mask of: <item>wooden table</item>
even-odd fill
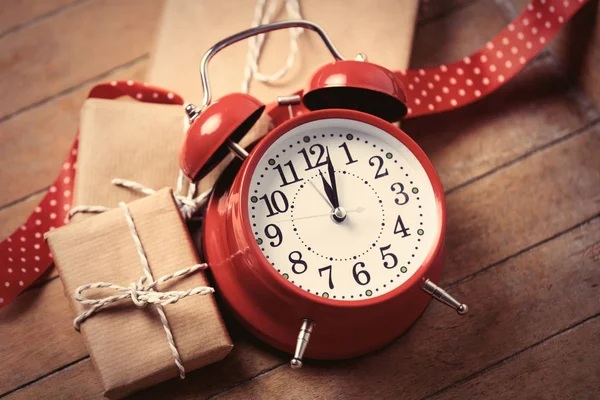
[[[402,125],[428,153],[442,177],[448,200],[447,266],[441,284],[469,304],[471,311],[464,319],[438,303],[432,303],[414,327],[395,342],[371,355],[341,362],[312,362],[302,371],[292,371],[287,365],[288,357],[257,342],[233,322],[229,323],[237,347],[225,361],[190,374],[185,381],[168,381],[137,395],[141,398],[434,398],[438,399],[497,398],[552,398],[569,399],[600,398],[600,92],[600,28],[594,26],[598,3],[587,5],[577,18],[524,72],[494,95],[462,110],[408,122]],[[70,0],[4,0],[0,6],[0,165],[0,237],[5,237],[26,217],[50,185],[76,132],[79,108],[90,87],[97,82],[120,78],[143,80],[160,11],[160,1]],[[72,315],[55,272],[51,270],[40,283],[0,311],[0,397],[7,399],[44,398],[100,398],[103,391],[81,338],[71,327]],[[429,0],[422,3],[412,62],[412,66],[429,66],[457,59],[480,47],[506,24],[526,2],[505,0]]]

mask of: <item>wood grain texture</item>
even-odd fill
[[[217,394],[246,380],[250,377],[260,374],[285,362],[286,357],[277,351],[265,348],[263,344],[250,337],[235,322],[230,320],[228,324],[230,332],[235,343],[233,351],[223,361],[186,374],[186,380],[173,379],[138,393],[129,397],[142,399],[151,398],[206,398]],[[94,369],[91,359],[87,357],[84,359],[74,358],[74,364],[62,369],[35,383],[8,395],[5,399],[56,398],[61,398],[66,394],[71,398],[102,398],[103,389],[98,375]],[[54,285],[54,281],[46,286]]]
[[[3,36],[9,32],[19,28],[39,18],[52,15],[53,13],[58,12],[66,6],[75,4],[83,0],[46,0],[42,1],[38,0],[3,0],[0,4],[0,36]]]
[[[4,399],[16,400],[19,399],[26,400],[38,398],[55,399],[75,399],[79,400],[98,399],[103,399],[103,389],[94,369],[93,363],[88,359],[69,366],[60,371],[62,378],[59,382],[51,378],[43,379],[19,390],[11,393],[2,398]]]
[[[126,67],[120,68],[99,78],[78,86],[67,93],[56,97],[41,105],[0,123],[0,158],[3,164],[12,167],[3,169],[0,175],[0,206],[24,197],[50,186],[63,162],[75,136],[79,121],[79,111],[90,90],[96,84],[111,79],[143,79],[148,65],[148,59],[142,59]],[[4,238],[20,225],[26,218],[26,214],[20,220],[11,216],[11,221],[8,225],[2,224],[0,231],[0,237]],[[11,208],[6,208],[0,215],[12,214]]]
[[[0,61],[0,91],[4,94],[0,99],[0,118],[32,105],[67,89],[133,60],[149,52],[161,5],[161,0],[135,0],[131,1],[103,0],[96,0],[83,3],[66,11],[32,26],[14,35],[8,35],[0,39],[0,47],[2,51]]]
[[[599,298],[600,234],[600,142],[597,111],[549,57],[542,57],[504,88],[483,102],[452,113],[412,121],[402,124],[432,158],[449,192],[446,283],[457,282],[448,290],[470,304],[471,313],[462,320],[440,304],[432,304],[409,333],[378,352],[358,359],[338,362],[311,362],[306,370],[292,373],[285,364],[288,357],[257,342],[230,320],[236,349],[222,362],[191,373],[186,381],[171,380],[135,395],[139,398],[206,398],[225,391],[224,398],[418,398],[436,393],[461,398],[487,391],[492,384],[508,395],[537,394],[546,370],[553,383],[569,367],[568,375],[548,393],[565,399],[571,393],[584,395],[594,377],[595,357],[575,351],[572,357],[549,345],[588,326],[583,320],[600,312]],[[139,0],[133,1],[137,11],[123,16],[114,10],[132,10],[134,6],[111,0],[90,0],[1,39],[4,60],[0,60],[1,89],[31,85],[31,77],[41,72],[44,84],[19,91],[13,110],[27,110],[0,123],[1,205],[49,185],[74,133],[80,103],[87,89],[69,101],[63,100],[77,92],[80,84],[146,53],[153,27],[150,22],[136,19],[157,12],[159,0],[144,3],[151,10],[139,10]],[[5,398],[101,398],[101,385],[81,341],[70,325],[72,315],[57,279],[44,286],[29,291],[0,313],[0,394],[14,390]],[[443,4],[454,12],[441,11],[417,30],[412,66],[428,66],[460,58],[481,46],[508,22],[493,0],[460,1]],[[33,202],[26,202],[0,211],[0,223],[15,224]],[[31,46],[37,39],[54,50],[31,55]],[[47,125],[52,136],[45,144],[36,144]],[[3,148],[19,141],[22,134],[30,135],[10,151]],[[82,55],[85,42],[99,47]],[[38,64],[23,66],[22,53]],[[26,165],[14,173],[5,165]],[[589,87],[586,92],[598,96],[598,87]],[[34,103],[49,98],[53,99],[33,108]],[[529,360],[505,368],[518,359]],[[55,64],[63,69],[52,76]],[[537,371],[535,365],[548,366]]]
[[[495,5],[494,0],[481,0],[469,4],[444,17],[417,26],[414,39],[411,59],[410,68],[432,67],[459,60],[477,50],[506,26],[507,22],[503,14]]]
[[[598,213],[600,188],[600,159],[596,156],[600,148],[600,136],[596,130],[589,130],[495,173],[448,196],[448,208],[449,212],[447,246],[448,262],[444,278],[446,282],[475,273],[491,263],[563,231]],[[492,319],[507,318],[506,325],[493,331],[501,337],[486,337],[487,341],[480,343],[481,348],[464,350],[463,356],[472,352],[499,351],[506,357],[516,350],[511,343],[503,340],[518,322],[522,328],[532,330],[532,335],[521,337],[517,344],[525,346],[550,334],[565,324],[564,319],[550,318],[552,314],[544,315],[549,321],[542,325],[532,322],[531,310],[540,308],[543,303],[536,296],[554,295],[541,290],[531,292],[526,287],[536,280],[500,276],[484,284],[473,285],[474,280],[468,281],[468,291],[463,284],[452,291],[485,312],[492,312]],[[451,326],[453,335],[456,329],[465,329],[465,333],[481,336],[486,322],[487,313],[483,315],[474,310],[466,319],[477,325],[470,327],[461,327],[465,320],[456,320],[455,315],[443,307],[435,305],[431,309],[439,309],[439,313],[427,322],[419,321],[411,331],[417,330],[420,334],[408,343],[403,351],[430,343],[431,339],[418,342],[429,328],[439,336],[440,326]],[[573,294],[573,301],[587,304],[588,309],[577,303],[580,314],[564,310],[555,311],[556,316],[565,312],[570,317],[586,318],[589,307],[598,307],[596,303],[587,301],[594,292],[586,294],[577,286],[565,288],[560,289]],[[251,345],[236,350],[252,367],[254,358],[260,360],[269,357],[269,352],[258,346]],[[28,312],[16,324],[32,328],[49,323],[43,314]],[[238,382],[250,378],[260,371],[277,365],[281,359],[274,359],[255,368],[243,366],[241,374],[237,375]],[[550,259],[538,262],[545,267],[536,269],[538,273],[549,279],[555,279],[550,285],[559,285],[567,277],[550,275],[549,267],[554,261]],[[512,319],[512,313],[501,313],[500,301],[511,300],[521,311],[519,322]],[[574,249],[574,243],[563,243],[552,247],[557,260],[564,248]],[[554,267],[561,273],[574,274],[560,266],[573,264],[574,260],[562,259]],[[212,388],[215,392],[218,385],[223,390],[233,385],[230,381],[214,379]],[[597,240],[599,236],[597,229],[584,236],[588,240]],[[53,349],[68,348],[70,343],[51,343]],[[72,330],[58,325],[53,335],[65,335],[63,329]],[[16,357],[24,350],[16,343],[12,352]],[[313,373],[321,376],[330,364],[317,369]],[[467,367],[465,362],[456,361],[451,350],[448,359]],[[443,334],[439,339],[444,346],[450,339]],[[229,368],[226,362],[209,368]],[[498,291],[495,300],[486,297],[494,291]],[[186,392],[186,384],[173,386],[180,390]],[[531,261],[530,273],[536,273],[535,263]],[[493,339],[497,342],[490,349],[486,347]],[[430,362],[436,359],[429,355],[423,360]],[[52,371],[42,368],[38,373],[43,374]],[[63,362],[71,362],[77,359],[77,355]],[[478,361],[477,356],[473,355],[470,362]],[[60,371],[53,379],[62,379]],[[450,347],[454,348],[461,343],[453,343]],[[438,320],[447,321],[437,326]],[[512,299],[519,290],[521,295]],[[475,369],[486,365],[476,364]],[[520,289],[511,286],[521,284]],[[387,357],[385,363],[392,362]],[[585,276],[580,279],[591,279]]]
[[[42,198],[44,193],[39,193],[29,197],[25,200],[0,210],[0,238],[4,238],[7,237],[25,221]]]
[[[0,335],[1,339],[0,344],[0,394],[26,383],[38,377],[45,371],[51,371],[86,355],[85,347],[80,336],[72,327],[72,313],[64,297],[62,286],[59,280],[54,280],[50,284],[25,292],[18,300],[0,310]],[[30,325],[35,321],[44,321],[40,324]]]
[[[446,265],[442,282],[449,283],[465,277],[548,238],[596,215],[600,209],[600,128],[596,127],[541,151],[537,152],[515,164],[502,169],[485,179],[480,180],[454,192],[447,197],[447,207],[448,215],[446,241]]]
[[[302,398],[319,399],[344,398],[388,398],[417,399],[431,394],[536,344],[549,336],[600,312],[600,303],[589,299],[597,299],[600,294],[600,258],[597,251],[600,246],[600,217],[559,237],[483,272],[471,279],[451,288],[450,292],[469,302],[470,312],[463,319],[439,303],[431,304],[419,321],[402,337],[382,350],[367,356],[348,361],[311,363],[309,368],[297,371],[284,365],[222,395],[219,399],[269,398],[286,399]],[[564,387],[557,398],[569,398],[570,388]],[[592,368],[593,363],[585,363],[582,367]],[[530,398],[536,393],[528,392]]]
[[[571,398],[576,399],[597,399],[600,394],[600,368],[597,363],[600,358],[600,318],[596,317],[530,349],[465,383],[454,387],[432,398],[436,400],[457,400],[473,398],[498,399],[531,399],[535,393],[536,398],[549,399]]]
[[[418,21],[421,25],[435,19],[441,18],[449,14],[467,6],[472,3],[480,0],[425,0],[419,2]]]

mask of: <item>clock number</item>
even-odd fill
[[[307,165],[306,171],[322,166],[327,164],[327,159],[323,159],[325,154],[325,149],[323,145],[319,144],[314,144],[309,148],[309,152],[311,155],[315,155],[318,153],[317,159],[315,164],[313,165],[308,154],[307,153],[306,149],[302,149],[297,153],[303,155]]]
[[[397,266],[398,262],[398,259],[396,255],[390,252],[388,253],[385,252],[391,248],[391,243],[390,245],[384,246],[380,248],[380,250],[383,262],[383,266],[388,269],[392,269]],[[391,258],[392,264],[385,260],[386,258],[387,257]]]
[[[356,282],[360,285],[366,285],[370,282],[371,278],[369,273],[365,270],[356,271],[358,267],[363,268],[366,266],[364,262],[359,262],[354,265],[353,270],[353,276]]]
[[[402,237],[406,237],[411,235],[408,233],[409,229],[410,228],[406,228],[402,220],[400,215],[398,215],[394,230],[394,234],[402,233]]]
[[[402,195],[404,199],[405,200],[401,201],[400,198],[395,198],[395,203],[398,205],[403,205],[409,202],[409,198],[408,194],[404,192],[404,187],[402,183],[398,182],[396,182],[391,185],[390,189],[394,192],[399,195]],[[397,190],[396,187],[400,187]]]
[[[272,247],[276,247],[280,246],[283,240],[283,236],[281,231],[279,227],[274,224],[270,224],[265,227],[264,232],[266,237],[270,239],[276,239],[279,241],[276,243],[273,241],[269,242]],[[272,230],[276,231],[272,234],[271,232]]]
[[[345,152],[348,159],[348,162],[345,164],[348,165],[356,162],[358,161],[353,159],[346,143],[345,142],[341,145],[337,147],[342,148],[343,148]]]
[[[298,176],[293,165],[292,161],[288,161],[287,163],[283,164],[283,165],[288,167],[290,171],[293,178],[293,180],[292,181],[288,181],[284,172],[284,168],[280,165],[279,164],[273,168],[273,169],[278,171],[280,176],[283,183],[279,186],[282,187],[302,181],[303,179],[298,177]]]
[[[302,260],[302,255],[300,251],[293,251],[289,254],[288,258],[289,260],[292,264],[292,271],[296,274],[301,274],[307,271],[307,264],[306,262]],[[297,259],[296,259],[292,256],[296,256]],[[297,267],[300,265],[301,269]]]
[[[381,156],[374,156],[369,159],[369,163],[371,166],[375,166],[377,161],[378,164],[377,169],[377,171],[375,175],[375,179],[378,179],[385,176],[389,175],[387,168],[383,168],[383,164],[384,162]]]
[[[329,288],[333,290],[334,288],[334,286],[332,278],[332,265],[330,265],[319,269],[318,272],[319,272],[319,276],[322,277],[322,272],[328,270],[329,274]]]
[[[284,193],[278,190],[276,190],[271,194],[270,199],[266,194],[259,198],[264,201],[269,212],[267,217],[271,217],[280,213],[283,213],[287,211],[289,207],[288,201]]]

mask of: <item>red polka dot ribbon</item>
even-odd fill
[[[52,264],[52,256],[43,236],[45,232],[52,230],[67,223],[67,215],[72,203],[73,190],[77,158],[78,141],[76,137],[58,176],[44,197],[24,224],[14,233],[0,244],[0,307],[7,304],[26,288],[35,282]],[[129,96],[140,101],[145,102],[168,104],[183,104],[183,100],[180,96],[166,90],[148,85],[131,81],[111,81],[113,82],[98,85],[91,89],[88,98],[96,98],[113,99],[123,96]]]
[[[560,29],[588,0],[533,0],[521,14],[498,35],[481,49],[457,62],[432,68],[396,72],[406,84],[408,102],[407,119],[459,108],[475,101],[491,93],[510,79],[547,44]],[[52,256],[43,238],[43,233],[65,224],[68,211],[71,206],[77,156],[78,143],[76,138],[59,175],[45,196],[24,225],[0,244],[0,308],[7,304],[32,283],[52,264]],[[115,81],[95,86],[88,97],[111,99],[126,95],[143,102],[170,104],[183,104],[183,99],[174,93],[155,87],[130,81]]]
[[[533,0],[523,12],[492,40],[479,50],[457,62],[432,68],[396,72],[405,84],[407,91],[408,112],[406,118],[412,118],[459,108],[475,101],[493,92],[519,72],[553,37],[561,28],[588,0]]]

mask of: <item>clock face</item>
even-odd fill
[[[432,185],[422,165],[404,144],[383,130],[369,124],[350,119],[328,118],[305,123],[286,132],[269,147],[259,161],[252,175],[248,197],[249,221],[257,244],[274,269],[293,284],[311,294],[341,301],[358,301],[379,296],[395,289],[411,277],[422,264],[434,244],[439,222],[438,211]]]

